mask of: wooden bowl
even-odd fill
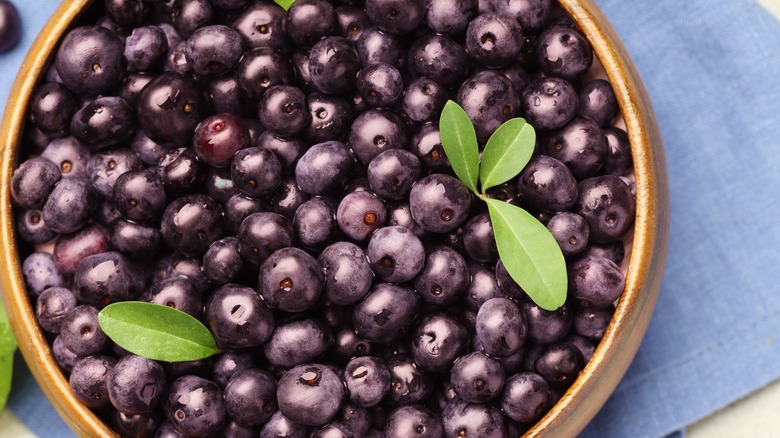
[[[571,16],[592,44],[594,51],[615,91],[632,148],[636,186],[636,218],[632,247],[628,264],[625,290],[616,308],[613,319],[592,358],[578,378],[557,404],[525,435],[531,437],[569,437],[578,434],[596,414],[620,381],[638,349],[651,317],[660,287],[665,263],[669,231],[669,195],[665,161],[661,137],[649,99],[630,57],[610,24],[592,0],[557,0],[562,9]],[[55,408],[77,435],[88,437],[110,437],[116,435],[107,425],[73,396],[67,381],[54,359],[49,346],[38,324],[23,281],[14,230],[10,184],[27,115],[27,103],[39,79],[44,74],[60,39],[73,23],[94,1],[90,0],[68,0],[61,4],[32,46],[16,78],[0,128],[0,145],[2,156],[0,167],[0,240],[6,250],[0,262],[0,281],[8,314],[21,351],[36,380]]]

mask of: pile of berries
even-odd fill
[[[21,164],[14,172],[11,188],[25,281],[39,321],[75,395],[123,436],[399,437],[517,437],[549,410],[580,373],[607,327],[626,280],[620,266],[635,213],[627,132],[617,127],[618,105],[609,82],[589,76],[594,56],[587,40],[550,0],[297,0],[288,11],[267,0],[104,0],[64,37],[49,69],[30,100]],[[568,260],[569,296],[563,307],[549,312],[534,304],[508,273],[499,257],[486,207],[453,174],[441,144],[437,119],[448,98],[466,109],[482,145],[501,122],[523,116],[538,132],[537,152],[520,176],[489,191],[489,195],[521,206],[547,225]],[[111,342],[98,325],[97,312],[111,302],[139,300],[171,306],[203,320],[224,352],[194,362],[162,363],[128,353]]]

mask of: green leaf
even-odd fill
[[[473,124],[464,110],[454,101],[448,101],[442,111],[439,126],[442,146],[455,173],[458,177],[473,193],[478,194],[477,187],[479,168],[479,149]]]
[[[513,118],[502,124],[490,137],[483,151],[479,175],[483,192],[489,188],[499,185],[513,178],[520,173],[530,160],[535,147],[536,135],[534,128],[522,118]]]
[[[207,328],[199,321],[185,312],[162,305],[143,302],[128,302],[117,302],[104,308],[98,315],[98,322],[105,333],[119,346],[132,353],[150,359],[171,362],[189,361],[203,359],[219,352],[216,342]]]
[[[10,393],[12,383],[13,367],[13,363],[15,352],[17,348],[17,344],[1,301],[0,303],[0,412],[4,409]]]
[[[558,244],[545,226],[523,209],[496,199],[484,198],[487,203],[499,254],[509,274],[537,305],[547,310],[555,310],[564,304],[567,293],[567,274],[565,260]]]
[[[295,0],[273,0],[286,11],[291,7]]]

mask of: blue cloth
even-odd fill
[[[674,432],[780,377],[780,296],[776,292],[780,250],[780,228],[775,221],[780,213],[780,150],[777,146],[780,128],[780,24],[753,1],[661,0],[597,0],[625,43],[647,86],[664,136],[671,186],[672,226],[667,270],[658,305],[648,332],[636,358],[621,384],[581,437],[661,437]],[[9,408],[38,435],[51,438],[72,437],[27,373],[19,369]],[[25,24],[24,40],[12,54],[0,55],[0,103],[5,101],[10,83],[29,44],[55,6],[56,0],[17,0]]]

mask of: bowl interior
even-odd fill
[[[669,230],[668,183],[660,133],[646,92],[639,76],[617,34],[592,0],[557,0],[560,7],[571,16],[592,44],[594,51],[615,91],[632,148],[636,186],[636,217],[625,290],[617,305],[613,319],[592,358],[578,378],[557,403],[525,436],[574,436],[592,419],[620,381],[634,356],[648,325],[657,297],[664,268]],[[67,382],[51,354],[48,342],[38,325],[22,279],[17,243],[14,234],[10,190],[12,170],[16,166],[26,118],[27,103],[39,78],[44,74],[60,39],[70,26],[87,12],[94,0],[74,0],[62,3],[31,48],[13,86],[0,129],[2,160],[0,167],[0,239],[7,251],[0,261],[0,284],[8,313],[22,353],[41,388],[68,425],[80,436],[116,436],[113,431],[72,395]]]

